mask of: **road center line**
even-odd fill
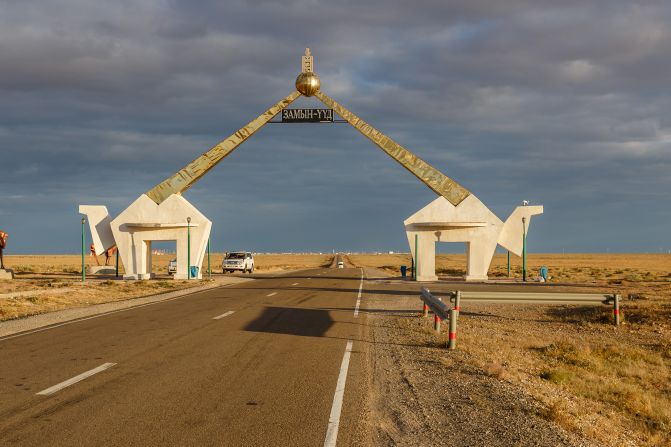
[[[233,314],[235,312],[233,311],[227,311],[225,313],[215,317],[213,317],[214,320],[218,320]]]
[[[271,293],[265,296],[269,297],[273,296],[277,294],[277,292],[273,292]]]
[[[339,424],[343,401],[349,363],[353,343],[350,339],[347,343],[345,352],[343,358],[337,383],[333,402],[330,415],[324,445],[324,447],[335,447],[337,439]]]
[[[357,318],[359,313],[359,309],[361,300],[363,284],[364,275],[363,268],[361,270],[361,277],[359,290],[354,312],[354,318]]]
[[[117,363],[105,363],[97,367],[74,377],[51,387],[37,393],[37,395],[51,395],[63,389],[81,381],[87,378],[112,367]]]

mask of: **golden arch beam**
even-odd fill
[[[269,121],[294,101],[302,95],[297,91],[295,91],[268,109],[245,126],[191,162],[182,169],[150,190],[146,193],[156,204],[160,204],[172,194],[181,194],[189,188],[204,175],[249,138]]]
[[[185,191],[228,155],[301,95],[309,97],[314,96],[336,112],[351,125],[435,192],[456,206],[471,194],[468,190],[360,118],[320,90],[320,79],[314,72],[313,56],[307,48],[305,54],[302,58],[302,71],[296,79],[296,91],[274,105],[248,124],[200,156],[169,178],[160,183],[146,193],[156,204],[160,204],[172,194],[180,194]]]

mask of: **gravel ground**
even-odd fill
[[[364,306],[370,341],[368,356],[372,376],[369,419],[372,443],[376,445],[431,446],[441,445],[460,446],[587,446],[596,445],[581,436],[568,432],[556,424],[540,416],[546,409],[522,388],[499,378],[473,364],[468,353],[459,350],[448,352],[432,333],[429,323],[418,317],[419,300],[416,295],[401,296],[364,291]],[[367,270],[367,276],[381,276],[380,272]]]

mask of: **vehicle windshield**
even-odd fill
[[[244,259],[245,257],[245,253],[229,253],[226,257],[226,259]]]

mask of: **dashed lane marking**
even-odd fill
[[[40,395],[51,395],[63,389],[79,382],[98,373],[108,369],[117,364],[115,363],[105,363],[97,367],[67,380],[44,390],[35,394]]]
[[[273,296],[277,294],[277,292],[273,292],[271,293],[265,296],[269,297]]]
[[[295,286],[299,284],[298,281],[297,283],[293,283],[292,286]]]
[[[233,314],[236,311],[227,311],[225,313],[215,317],[213,317],[214,320],[218,320],[226,317]]]
[[[354,318],[357,318],[359,313],[359,309],[361,300],[363,284],[364,276],[363,267],[361,270],[361,277],[359,290],[354,312]]]

